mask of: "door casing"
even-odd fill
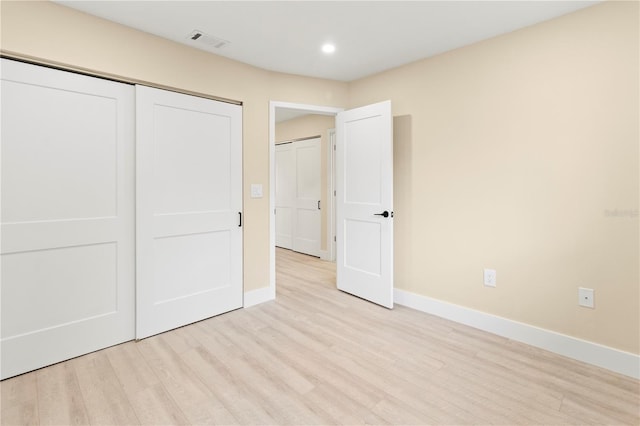
[[[275,124],[276,109],[280,108],[287,109],[293,109],[301,111],[305,111],[311,114],[326,115],[334,117],[345,108],[330,107],[275,101],[270,101],[269,112],[269,137],[270,143],[269,147],[270,155],[270,182],[275,182],[275,147],[276,143],[275,134]],[[270,272],[268,294],[260,301],[263,301],[275,299],[276,293],[275,237],[275,185],[271,184],[269,191],[270,202],[269,203],[270,208],[269,253],[269,265]],[[254,303],[248,304],[245,299],[245,307],[249,306]],[[327,241],[328,247],[330,243],[329,238],[334,238],[330,236]],[[327,234],[330,235],[330,230]]]

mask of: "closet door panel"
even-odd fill
[[[321,198],[321,161],[320,138],[284,143],[276,146],[276,246],[315,256],[320,256],[321,211],[319,202]]]
[[[295,165],[295,150],[292,143],[281,144],[276,146],[276,188],[275,192],[276,204],[276,246],[288,249],[293,249],[293,225],[295,201],[295,184],[296,180]]]
[[[315,256],[320,256],[321,212],[319,202],[321,198],[321,143],[320,138],[294,142],[296,154],[295,185],[295,208],[294,229],[293,250]]]
[[[242,229],[239,225],[242,200],[241,106],[140,86],[136,87],[137,127],[137,338],[142,338],[242,307]]]
[[[5,378],[132,339],[134,334],[134,88],[128,85],[37,66],[2,59],[2,102],[1,219],[2,315],[1,340],[2,352],[1,377]]]

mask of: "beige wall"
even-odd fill
[[[328,133],[329,129],[335,128],[335,117],[323,115],[312,114],[282,122],[276,124],[275,131],[275,137],[276,143],[314,136],[321,136],[321,206],[326,206],[321,211],[321,250],[327,250],[327,228],[328,208],[327,193],[328,163],[327,159]]]
[[[269,184],[268,100],[345,107],[392,99],[396,129],[396,280],[399,288],[639,354],[639,170],[638,2],[608,2],[567,16],[348,84],[263,71],[102,20],[50,3],[1,1],[2,50],[36,58],[242,101],[244,105],[245,287],[247,291],[269,285],[269,200],[248,198],[250,183]],[[577,286],[595,288],[596,310],[577,307]],[[482,268],[497,268],[498,286],[494,289],[482,287]]]
[[[249,197],[250,183],[263,183],[267,195],[269,182],[269,154],[268,117],[270,100],[305,103],[340,107],[347,104],[347,87],[345,83],[273,73],[181,45],[49,2],[23,2],[1,1],[1,46],[3,53],[27,56],[39,61],[51,62],[95,72],[111,74],[127,79],[135,79],[243,102],[243,170],[245,227],[244,232],[244,274],[245,292],[269,285],[269,198],[253,199]]]
[[[396,279],[402,289],[639,354],[640,319],[639,268],[639,39],[637,2],[609,2],[547,22],[349,84],[351,107],[391,98],[395,116],[412,115],[410,154],[396,158],[396,192],[411,193],[396,199],[396,210],[409,210],[409,217],[397,215],[396,224],[403,223],[406,254],[410,256],[398,273],[411,279]],[[595,288],[595,310],[577,307],[577,287]],[[497,288],[482,287],[482,269],[497,269]],[[398,179],[412,183],[398,188]]]

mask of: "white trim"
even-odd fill
[[[548,330],[479,311],[398,289],[394,289],[394,296],[395,303],[444,318],[520,342],[610,370],[633,378],[640,379],[640,355],[634,354]]]
[[[243,307],[246,308],[266,302],[270,301],[275,299],[275,294],[272,292],[270,287],[265,287],[250,291],[244,293],[244,300]]]
[[[335,212],[336,206],[334,193],[335,191],[335,155],[336,129],[332,128],[327,131],[327,167],[328,171],[327,176],[327,203],[328,208],[327,215],[327,257],[323,260],[336,261],[336,245],[335,238],[336,232]]]
[[[330,256],[330,254],[328,250],[320,250],[319,254],[321,260],[330,261],[331,261]]]
[[[269,215],[270,219],[269,232],[269,260],[270,264],[269,283],[269,288],[275,296],[276,275],[275,254],[275,167],[275,110],[279,103],[270,101],[269,108],[269,209],[270,207]]]
[[[334,116],[345,109],[341,108],[310,105],[276,101],[270,101],[269,104],[269,199],[270,216],[269,236],[269,255],[270,259],[269,290],[271,298],[275,299],[276,289],[275,243],[275,145],[275,114],[276,108],[280,108],[301,110],[305,110],[312,114],[316,114]],[[245,293],[245,301],[246,295],[250,293]]]

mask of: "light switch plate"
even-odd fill
[[[262,184],[251,184],[251,198],[262,198],[263,196],[263,188]]]

